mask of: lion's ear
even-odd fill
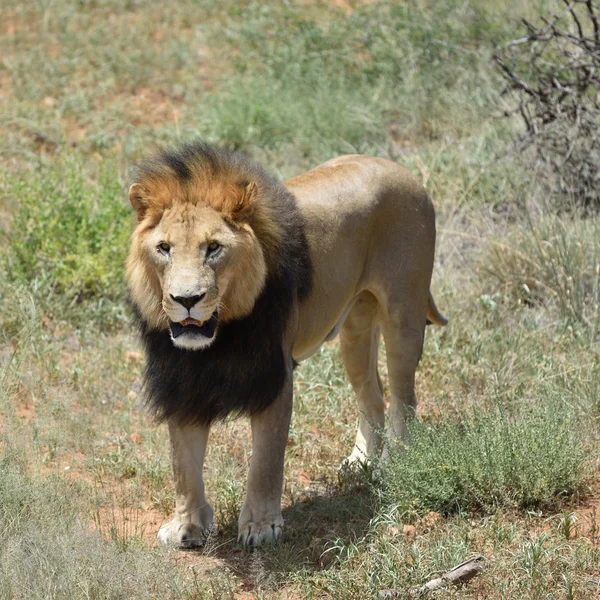
[[[130,186],[128,194],[130,202],[138,217],[138,221],[142,219],[148,207],[148,203],[146,197],[146,193],[142,185],[138,183],[135,183]]]
[[[233,208],[231,216],[235,221],[239,221],[246,220],[251,215],[254,210],[258,193],[258,187],[256,182],[250,182],[244,189],[241,195]]]

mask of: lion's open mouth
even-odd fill
[[[216,310],[209,319],[205,321],[200,321],[190,317],[181,322],[170,322],[170,326],[172,337],[174,339],[182,335],[197,336],[210,339],[214,336],[218,323],[218,314]]]

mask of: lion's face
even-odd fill
[[[147,210],[152,204],[152,196],[146,194],[139,224],[134,233],[128,267],[129,280],[132,297],[147,323],[154,329],[169,329],[173,343],[178,347],[194,350],[205,348],[212,344],[218,335],[219,323],[245,316],[250,313],[266,279],[266,267],[262,250],[250,226],[242,222],[236,223],[221,212],[204,203],[181,202],[155,203],[154,210]]]
[[[167,210],[158,225],[145,239],[145,252],[155,268],[162,290],[162,307],[169,321],[172,339],[175,345],[191,349],[203,348],[211,344],[215,337],[218,324],[218,308],[229,283],[230,271],[228,264],[239,250],[239,239],[213,209],[206,206],[200,207],[184,203]]]

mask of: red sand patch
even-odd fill
[[[586,537],[595,545],[600,547],[600,482],[596,482],[592,488],[593,491],[591,497],[583,508],[574,512],[575,517],[573,527],[573,537]]]
[[[93,529],[98,530],[102,536],[106,539],[124,543],[136,538],[140,539],[150,545],[156,544],[156,535],[161,526],[169,520],[159,511],[147,503],[143,502],[138,506],[132,506],[121,503],[115,498],[115,502],[104,504],[95,510],[94,518],[90,525]]]

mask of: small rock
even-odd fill
[[[441,517],[439,513],[433,511],[424,515],[420,522],[422,526],[426,529],[433,527],[436,523],[440,521]]]
[[[307,471],[300,471],[298,474],[298,478],[301,483],[305,486],[309,485],[311,481],[311,474]]]

